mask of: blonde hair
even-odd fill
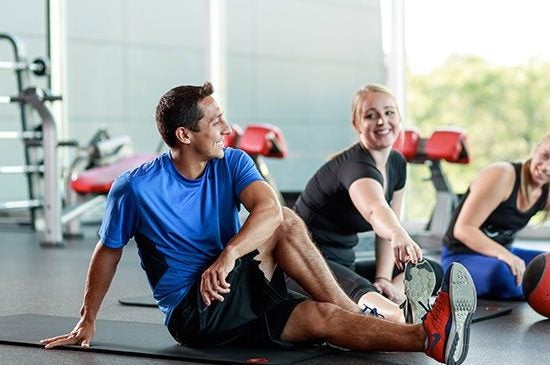
[[[546,134],[546,135],[541,138],[541,139],[534,147],[531,154],[532,155],[533,155],[538,148],[544,143],[550,141],[550,134]],[[543,217],[539,223],[541,225],[546,221],[548,221],[550,217],[550,211],[544,209],[544,213]],[[527,187],[520,184],[520,190],[525,196],[528,202],[530,197],[529,194]],[[532,156],[531,156],[522,164],[522,176],[523,174],[523,170],[524,168],[529,169],[532,161]]]
[[[355,126],[355,119],[360,118],[361,108],[361,104],[367,94],[372,93],[382,93],[387,95],[391,97],[395,102],[398,114],[400,115],[399,107],[397,105],[397,101],[394,95],[390,89],[384,86],[377,84],[367,84],[356,92],[353,98],[352,105],[352,116],[351,120],[352,122],[352,126]],[[345,149],[338,152],[331,154],[328,159],[331,160],[343,152]]]
[[[546,142],[550,141],[550,134],[546,134],[535,146],[533,150],[533,152],[537,150],[544,142]]]
[[[399,107],[395,96],[390,89],[384,86],[377,84],[367,84],[356,92],[353,99],[352,104],[352,125],[355,125],[355,121],[360,118],[361,108],[361,103],[367,94],[376,92],[385,94],[391,97],[395,101],[398,114],[400,115]]]

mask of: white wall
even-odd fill
[[[244,125],[249,122],[266,122],[278,125],[284,132],[289,148],[289,157],[284,160],[272,160],[268,162],[281,190],[301,190],[314,171],[333,153],[342,149],[355,139],[350,122],[351,99],[355,91],[367,82],[384,83],[386,78],[382,48],[379,0],[353,1],[331,0],[318,1],[298,0],[230,0],[227,7],[228,91],[228,115],[233,123]]]
[[[251,122],[267,122],[276,124],[284,131],[289,149],[289,158],[267,161],[281,189],[286,190],[301,190],[311,175],[330,154],[344,148],[355,138],[350,125],[351,96],[360,86],[368,82],[385,83],[386,77],[382,50],[380,8],[379,0],[226,0],[227,99],[226,104],[228,121],[244,126]],[[85,143],[97,128],[105,126],[114,134],[127,133],[133,138],[135,150],[144,152],[153,151],[159,140],[154,121],[154,108],[160,96],[171,87],[180,84],[201,84],[206,78],[207,51],[206,44],[207,14],[206,1],[186,0],[97,0],[95,1],[66,1],[68,95],[64,95],[68,108],[69,135]],[[10,9],[0,12],[0,32],[13,32],[24,40],[32,56],[45,55],[43,0],[0,0],[0,9]],[[5,176],[0,176],[0,200],[12,199],[17,195],[25,195],[24,184],[5,180]],[[17,113],[5,111],[10,106],[0,106],[1,130],[8,130],[8,120],[14,120],[17,127]],[[0,69],[0,96],[14,91],[5,89],[15,83]],[[21,153],[0,139],[0,155],[5,156],[7,147],[16,160]],[[10,56],[0,43],[0,61]]]

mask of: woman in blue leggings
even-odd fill
[[[500,299],[519,299],[523,297],[521,283],[526,265],[537,255],[544,251],[522,249],[512,246],[516,232],[523,228],[538,211],[550,211],[548,188],[550,180],[550,135],[546,135],[535,148],[532,157],[526,161],[514,163],[504,162],[495,163],[483,170],[473,182],[461,200],[443,240],[442,265],[445,271],[453,261],[463,264],[472,275],[479,296]]]

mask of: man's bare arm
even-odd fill
[[[58,346],[79,344],[83,347],[89,347],[90,342],[95,333],[95,321],[101,304],[113,279],[119,261],[122,255],[122,248],[116,249],[106,247],[100,240],[96,246],[90,261],[86,282],[84,298],[80,313],[80,319],[72,331],[66,334],[42,340],[41,344],[45,345],[45,348],[52,348]]]
[[[215,262],[202,273],[201,280],[201,295],[205,304],[210,305],[213,300],[223,301],[223,294],[227,294],[230,290],[229,285],[226,281],[227,276],[234,266],[235,260],[262,246],[273,234],[282,221],[282,212],[280,204],[272,188],[265,181],[256,181],[242,191],[240,197],[243,204],[250,213],[239,233],[233,237]]]

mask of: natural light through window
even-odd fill
[[[550,2],[537,0],[503,1],[491,0],[487,1],[471,0],[416,0],[414,1],[405,1],[405,43],[407,68],[413,73],[426,72],[441,64],[451,54],[466,54],[477,55],[492,63],[510,66],[525,63],[532,58],[539,58],[550,62],[550,22],[548,18],[550,11]]]

